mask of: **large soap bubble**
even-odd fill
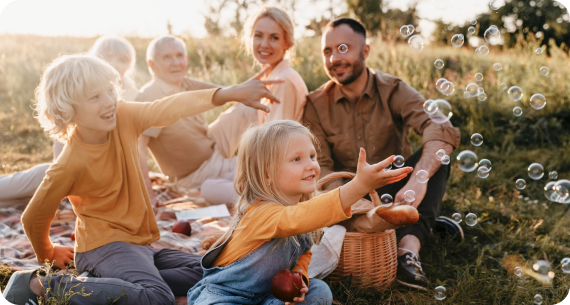
[[[493,25],[492,25],[485,31],[484,36],[485,40],[490,44],[492,45],[496,45],[501,43],[501,38],[500,31],[497,26]]]
[[[523,91],[520,87],[516,86],[513,86],[509,88],[508,92],[508,96],[511,100],[516,102],[521,100],[523,97]]]
[[[437,105],[437,111],[429,116],[434,123],[441,124],[448,122],[450,118],[451,118],[453,114],[451,105],[447,101],[440,99],[438,99],[434,101]]]
[[[462,34],[457,34],[453,36],[451,40],[451,44],[455,47],[461,47],[464,43],[465,42],[464,35]]]
[[[465,172],[472,172],[476,170],[477,168],[478,162],[478,158],[476,154],[472,151],[468,150],[464,150],[458,154],[456,158],[458,162],[457,162],[459,169]]]
[[[570,203],[570,181],[564,179],[557,182],[556,182],[553,188],[557,195],[556,202],[566,204]]]
[[[424,47],[424,44],[423,39],[421,36],[417,35],[414,35],[410,37],[408,41],[408,44],[413,51],[418,53],[422,51]]]
[[[489,48],[485,45],[483,45],[479,47],[475,50],[476,55],[483,56],[485,56],[489,54]]]
[[[545,107],[546,103],[546,98],[541,94],[534,94],[530,99],[530,106],[535,109],[538,110],[539,110]]]
[[[536,180],[540,180],[544,175],[544,169],[542,165],[538,163],[532,163],[528,168],[528,174],[531,179]]]

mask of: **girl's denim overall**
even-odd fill
[[[221,267],[212,267],[215,260],[229,240],[229,236],[222,244],[206,253],[201,262],[204,269],[204,277],[188,293],[188,305],[219,304],[284,304],[271,294],[271,280],[279,270],[284,268],[291,269],[295,267],[299,256],[311,248],[311,244],[306,234],[297,236],[298,244],[293,241],[288,242],[280,238],[272,239],[240,259],[227,266]],[[308,287],[309,291],[305,296],[305,301],[309,304],[332,304],[332,293],[327,284],[320,280],[311,278]]]

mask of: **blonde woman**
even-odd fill
[[[242,40],[248,53],[252,55],[257,63],[263,66],[269,65],[273,70],[263,79],[283,79],[285,83],[270,85],[269,89],[282,102],[270,104],[267,100],[262,102],[271,107],[270,113],[258,112],[259,123],[263,123],[268,121],[285,119],[298,121],[302,118],[305,101],[308,90],[302,78],[297,71],[290,67],[288,58],[294,43],[294,25],[287,13],[281,9],[273,6],[263,6],[248,18],[245,24]]]
[[[139,92],[132,78],[134,78],[136,57],[135,49],[129,41],[122,37],[114,36],[103,36],[96,40],[89,54],[99,57],[109,63],[119,74],[121,78],[119,83],[122,91],[120,95],[123,100],[132,101],[136,98]]]
[[[393,161],[394,155],[374,165],[366,164],[366,152],[361,148],[356,177],[343,186],[325,194],[315,197],[320,169],[317,159],[318,142],[313,134],[299,123],[289,120],[280,120],[253,127],[245,132],[240,143],[234,187],[239,196],[229,230],[214,244],[201,260],[205,276],[188,293],[188,304],[281,304],[272,294],[271,281],[279,270],[288,269],[301,274],[303,280],[301,294],[288,302],[314,304],[332,304],[332,294],[330,289],[323,281],[309,277],[308,270],[312,255],[311,246],[319,243],[320,229],[351,217],[351,206],[371,191],[379,187],[399,181],[414,169],[408,167],[390,171],[382,170]],[[244,303],[244,298],[252,301]]]

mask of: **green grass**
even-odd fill
[[[488,57],[475,56],[474,49],[429,45],[420,53],[413,53],[407,45],[377,40],[371,42],[372,49],[367,66],[400,77],[428,98],[445,98],[435,90],[435,80],[443,76],[455,84],[456,93],[446,99],[453,107],[452,123],[461,129],[461,146],[452,156],[452,170],[446,195],[442,203],[440,213],[449,216],[455,212],[476,214],[481,218],[476,226],[468,227],[462,223],[467,238],[461,243],[437,237],[432,238],[420,253],[422,264],[433,285],[428,292],[420,292],[396,285],[385,291],[376,292],[346,282],[332,285],[336,300],[344,304],[438,304],[433,295],[433,288],[441,284],[447,288],[448,296],[444,304],[532,304],[535,293],[544,296],[544,304],[556,304],[566,296],[570,288],[570,276],[562,273],[559,266],[561,259],[570,256],[570,217],[567,205],[548,202],[542,193],[549,171],[557,170],[561,179],[570,179],[570,93],[570,61],[567,54],[552,45],[550,57],[532,53],[539,42],[519,42],[516,48],[500,52],[492,48]],[[33,118],[31,108],[34,90],[44,67],[60,54],[87,51],[96,38],[17,36],[0,35],[0,173],[11,173],[51,159],[51,144]],[[187,39],[190,77],[226,85],[234,84],[245,80],[258,69],[235,40],[225,38]],[[323,68],[319,50],[320,41],[317,37],[299,40],[291,64],[301,74],[311,91],[328,80]],[[503,258],[514,254],[522,255],[531,265],[533,260],[546,259],[552,263],[555,277],[552,286],[543,286],[527,276],[520,278],[509,275],[504,267]],[[477,178],[475,173],[465,173],[456,168],[455,157],[458,152],[466,149],[473,150],[478,156],[492,160],[493,168],[488,179]],[[143,59],[148,39],[130,38],[138,54],[136,83],[140,86],[150,79]],[[485,102],[462,98],[467,83],[475,82],[474,75],[478,71],[484,74],[483,86],[488,96]],[[523,88],[525,96],[521,102],[510,101],[499,85],[503,82]],[[541,163],[545,169],[545,177],[538,181],[530,180],[525,169],[533,162]],[[547,99],[547,106],[541,110],[533,110],[527,103],[533,93],[543,93]],[[482,147],[471,146],[469,138],[475,131],[485,136]],[[527,188],[519,192],[513,185],[518,177],[527,180]],[[445,61],[444,70],[436,70],[432,64],[438,57]],[[524,109],[524,114],[517,118],[511,112],[516,104]],[[548,66],[551,72],[546,78],[537,72],[541,66]],[[495,73],[492,68],[494,62],[502,62],[503,70]],[[421,138],[413,134],[412,141],[415,149],[421,145]],[[211,122],[221,109],[206,113]]]

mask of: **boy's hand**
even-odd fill
[[[354,179],[345,185],[341,187],[340,197],[343,210],[347,209],[361,198],[372,191],[382,187],[388,184],[394,183],[401,180],[414,170],[410,167],[406,167],[395,170],[386,171],[384,170],[388,165],[392,163],[395,156],[391,156],[384,160],[376,164],[371,165],[366,162],[366,152],[362,147],[360,151],[356,175]]]
[[[263,97],[273,102],[281,103],[269,90],[266,85],[285,82],[281,79],[277,80],[259,80],[270,67],[266,67],[247,81],[241,84],[232,86],[231,87],[219,89],[214,95],[212,101],[213,104],[219,106],[231,101],[238,101],[249,107],[269,112],[269,106],[264,105],[260,102]]]
[[[53,268],[56,268],[61,270],[65,270],[67,264],[74,261],[74,248],[60,245],[55,244],[57,245],[54,245],[54,250],[52,258],[49,260],[54,261]]]
[[[294,302],[285,302],[285,305],[294,305],[297,303],[303,303],[305,300],[305,294],[309,291],[304,280],[302,280],[302,287],[300,290],[301,294],[302,293],[300,297],[298,297],[294,298]],[[303,274],[303,270],[299,269],[298,270],[294,270],[302,274]]]

